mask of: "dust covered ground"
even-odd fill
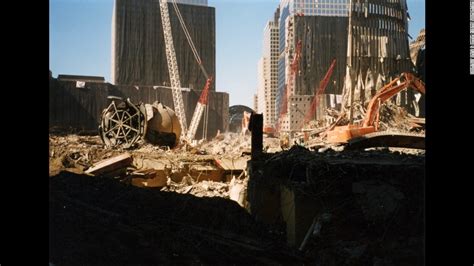
[[[106,149],[98,136],[64,135],[50,135],[50,178],[50,231],[50,262],[56,265],[213,265],[217,264],[298,265],[396,265],[405,258],[409,266],[421,261],[418,256],[423,237],[420,233],[422,221],[417,220],[415,228],[408,221],[410,217],[420,218],[423,211],[418,193],[423,186],[425,179],[416,179],[419,172],[411,172],[401,181],[394,175],[413,168],[403,169],[404,164],[424,165],[424,151],[405,149],[368,149],[364,151],[343,152],[340,147],[324,146],[312,151],[296,146],[282,151],[279,139],[265,137],[263,147],[268,152],[258,175],[264,175],[263,180],[279,180],[290,187],[309,189],[329,206],[333,207],[330,221],[323,225],[318,237],[311,237],[304,250],[287,247],[284,230],[278,230],[259,221],[248,213],[249,205],[247,194],[249,180],[246,165],[250,157],[250,136],[228,133],[217,136],[214,140],[201,143],[195,147],[165,148],[142,143],[135,150]],[[133,160],[110,175],[85,174],[88,170],[99,162],[128,153]],[[357,176],[384,170],[390,180],[366,180]],[[150,170],[165,183],[155,187],[147,187],[145,180]],[[380,202],[391,206],[382,211],[378,207]],[[307,178],[312,176],[324,176],[324,179]],[[375,162],[380,166],[374,168],[369,165]],[[346,178],[350,178],[349,183],[344,183]],[[392,257],[389,250],[394,250]]]
[[[143,143],[137,149],[125,150],[104,148],[99,136],[61,135],[50,135],[50,262],[56,265],[153,265],[184,264],[188,265],[243,264],[276,265],[302,263],[302,257],[288,247],[281,235],[269,232],[262,224],[256,222],[244,208],[247,172],[240,170],[249,158],[250,137],[227,133],[211,142],[202,143],[195,147],[183,147],[172,150]],[[107,176],[84,173],[98,162],[126,153],[133,157],[133,162],[116,174]],[[132,186],[135,171],[152,169],[166,175],[165,184],[157,187]],[[222,170],[215,162],[224,160],[239,163],[238,169]],[[203,175],[215,180],[199,180]]]

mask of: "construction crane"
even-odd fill
[[[283,120],[288,111],[288,94],[292,91],[294,83],[294,77],[299,68],[299,60],[300,62],[302,44],[301,40],[299,40],[296,47],[295,52],[295,54],[293,60],[290,65],[290,74],[289,76],[287,85],[285,87],[280,105],[280,113],[276,128],[279,131],[281,131],[280,127]]]
[[[212,82],[212,77],[211,77],[207,79],[205,87],[202,92],[199,99],[193,115],[189,129],[187,133],[187,137],[185,137],[189,140],[193,140],[196,133],[197,129],[198,126],[205,108],[206,108],[208,100],[208,94],[209,88]]]
[[[168,66],[171,85],[172,89],[172,93],[174,106],[174,110],[180,122],[181,126],[181,134],[180,136],[182,140],[186,137],[187,128],[187,124],[182,95],[181,89],[180,78],[178,69],[177,64],[176,55],[174,47],[172,34],[170,22],[169,13],[167,0],[160,0],[160,9],[163,28],[166,54]]]
[[[329,68],[326,74],[319,84],[319,88],[315,93],[314,97],[308,110],[305,116],[304,123],[303,125],[305,125],[312,119],[317,107],[319,103],[319,95],[323,94],[325,89],[327,86],[329,82],[329,80],[333,72],[334,68],[336,64],[336,59],[334,59]]]
[[[175,0],[172,1],[173,6],[195,58],[207,80],[204,88],[201,93],[200,97],[192,117],[189,129],[187,129],[187,125],[182,96],[180,89],[181,88],[177,63],[174,47],[170,23],[168,6],[167,5],[167,0],[160,0],[160,6],[166,49],[166,53],[173,95],[173,99],[175,108],[175,112],[179,119],[182,128],[181,135],[181,139],[188,141],[192,141],[195,137],[196,131],[208,102],[208,92],[213,80],[213,76],[209,76],[204,66],[185,24],[176,2]]]
[[[424,94],[425,92],[425,87],[423,82],[410,73],[403,73],[398,77],[380,89],[373,97],[369,103],[362,125],[355,124],[351,124],[344,126],[337,126],[327,132],[327,141],[331,143],[346,143],[350,140],[378,131],[379,115],[379,109],[381,104],[395,95],[399,92],[405,89],[410,88],[414,89]]]

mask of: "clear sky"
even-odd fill
[[[217,90],[230,93],[230,105],[242,104],[253,108],[253,95],[256,91],[257,81],[257,63],[262,53],[262,39],[264,27],[267,21],[273,18],[273,14],[280,0],[208,0],[208,5],[216,8],[216,70]],[[106,81],[110,81],[111,59],[111,23],[113,0],[50,0],[49,42],[49,53],[50,67],[54,77],[61,74],[104,76]],[[409,23],[409,34],[415,39],[420,29],[425,27],[425,0],[407,0],[409,12],[412,19]]]

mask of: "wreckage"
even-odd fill
[[[117,147],[130,148],[138,141],[144,138],[149,142],[156,145],[163,146],[175,147],[179,141],[181,131],[181,127],[175,112],[170,108],[158,102],[151,104],[133,104],[129,98],[125,99],[114,96],[108,96],[112,101],[108,107],[102,113],[102,117],[99,129],[99,134],[106,147]]]
[[[425,92],[425,87],[423,82],[410,73],[402,73],[401,75],[379,90],[369,102],[365,116],[361,122],[363,124],[349,124],[345,126],[336,126],[331,128],[327,133],[327,139],[329,143],[346,143],[357,140],[358,142],[368,140],[372,137],[380,138],[382,134],[378,133],[379,127],[379,111],[381,104],[388,100],[401,91],[410,88],[424,94]],[[420,139],[419,136],[399,135],[391,133],[388,135],[384,135],[384,140],[387,141],[391,139],[400,138],[400,141],[392,141],[390,146],[413,148],[424,148],[424,137]]]

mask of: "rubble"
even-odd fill
[[[422,251],[423,241],[422,227],[423,217],[424,151],[398,148],[374,148],[350,151],[341,146],[327,145],[321,135],[328,127],[323,124],[309,132],[310,140],[282,151],[279,138],[264,138],[262,157],[257,161],[250,161],[250,136],[237,133],[218,134],[213,140],[201,141],[194,147],[185,145],[172,149],[140,141],[135,149],[111,149],[105,147],[98,136],[62,135],[50,135],[50,226],[53,230],[50,259],[55,265],[83,264],[92,261],[102,264],[113,263],[138,264],[261,264],[265,265],[298,264],[337,265],[423,265]],[[388,130],[413,131],[413,122],[422,123],[388,102],[381,110],[381,126]],[[291,250],[284,243],[284,237],[296,244]],[[336,120],[343,121],[335,112],[327,112]],[[268,217],[273,223],[268,225],[261,217]],[[312,144],[314,151],[309,150],[302,145]],[[107,165],[113,169],[95,172]],[[420,134],[424,134],[423,128],[416,128]],[[284,208],[282,202],[291,202]]]
[[[250,156],[242,154],[250,150],[250,136],[245,136],[235,133],[220,134],[215,140],[201,142],[198,146],[191,148],[183,146],[173,149],[153,145],[142,141],[136,149],[130,150],[106,148],[98,136],[86,136],[70,135],[64,136],[50,135],[50,177],[64,170],[80,174],[87,173],[104,176],[115,177],[125,183],[140,187],[156,187],[164,191],[174,192],[193,195],[199,197],[220,197],[234,200],[243,206],[246,202],[239,193],[244,190],[241,185],[247,177],[245,169]],[[231,189],[236,196],[229,197]],[[112,166],[112,170],[103,168]]]
[[[322,265],[423,265],[424,187],[425,182],[424,161],[424,152],[407,154],[401,148],[395,151],[388,149],[372,149],[368,151],[336,151],[329,149],[323,152],[312,151],[300,146],[294,146],[288,150],[273,154],[268,154],[260,161],[251,162],[248,189],[248,196],[251,214],[275,230],[286,232],[288,242],[301,249],[310,264]]]
[[[103,160],[95,164],[84,172],[88,174],[98,175],[102,175],[107,174],[111,172],[125,168],[131,165],[131,164],[133,160],[130,154],[129,153],[125,153],[108,159]]]

